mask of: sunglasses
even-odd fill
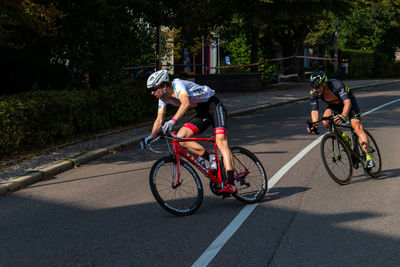
[[[152,92],[154,92],[161,88],[161,86],[157,86],[159,87],[154,87],[151,89],[149,90]]]
[[[319,85],[321,86],[314,87],[313,90],[317,91],[323,88],[323,85]]]

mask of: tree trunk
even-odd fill
[[[285,57],[289,57],[294,55],[293,51],[294,45],[293,37],[289,34],[284,33],[282,29],[278,39],[280,44],[282,48],[282,56]],[[283,60],[282,63],[283,68],[286,68],[293,64],[294,61],[292,60]]]
[[[305,80],[305,76],[304,59],[302,58],[297,58],[297,80],[299,81],[303,81]],[[300,56],[304,56],[304,45],[305,35],[302,33],[298,35],[297,42],[297,55]]]
[[[252,25],[251,38],[251,56],[250,63],[257,63],[259,59],[258,57],[259,45],[259,29],[254,25]],[[256,72],[258,71],[258,67],[256,64],[254,67],[253,65],[250,69],[251,72]]]
[[[162,26],[158,25],[156,31],[156,68],[157,70],[161,70],[162,69],[161,54],[161,27]]]
[[[91,89],[98,89],[103,84],[102,79],[102,75],[99,74],[95,72],[90,72],[89,74],[85,75],[86,82],[88,83],[88,87]]]

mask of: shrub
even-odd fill
[[[347,76],[351,78],[379,78],[400,77],[399,64],[391,62],[391,60],[389,55],[380,51],[365,50],[339,49],[339,58],[349,60],[349,72]]]
[[[112,127],[140,121],[145,116],[156,113],[157,106],[154,98],[146,92],[145,87],[131,87],[119,85],[114,85],[97,90],[69,90],[47,91],[35,91],[0,97],[0,155],[3,156],[11,153],[25,146],[38,146],[74,135],[87,134]]]
[[[344,49],[339,50],[339,57],[343,59],[349,59],[349,76],[355,78],[362,78],[373,77],[374,75],[373,68],[374,70],[374,52],[370,50],[364,50]]]

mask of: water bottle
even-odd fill
[[[343,131],[341,135],[342,137],[345,141],[350,149],[352,148],[352,143],[349,137],[348,137]]]
[[[212,171],[216,171],[217,169],[216,155],[214,153],[210,153],[209,156],[210,168]]]
[[[208,169],[210,165],[209,164],[205,159],[200,156],[196,156],[198,157],[195,157],[195,161],[201,164],[204,168]]]

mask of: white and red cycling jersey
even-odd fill
[[[215,91],[207,86],[203,86],[187,80],[175,79],[172,82],[172,97],[168,99],[164,98],[160,98],[158,104],[158,113],[165,113],[166,111],[167,104],[171,104],[175,106],[180,106],[180,98],[184,96],[188,96],[190,101],[191,102],[198,103],[207,102],[211,97],[215,95]]]

